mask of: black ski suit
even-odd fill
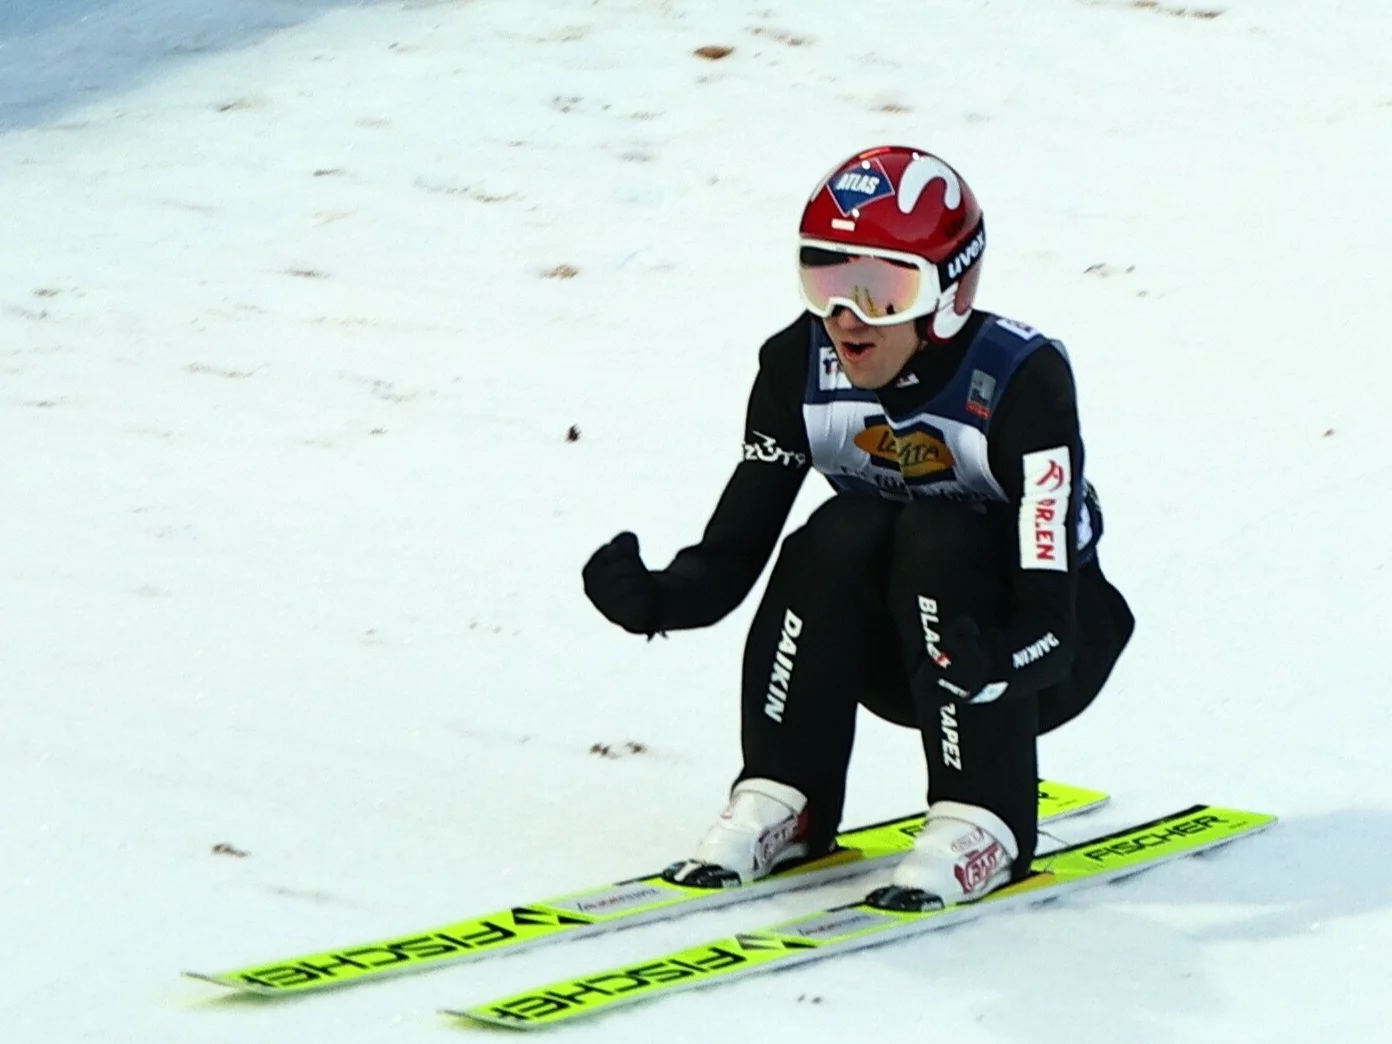
[[[744,452],[698,544],[680,551],[668,567],[651,575],[656,594],[644,629],[665,631],[706,626],[724,617],[746,597],[775,547],[804,476],[815,468],[838,492],[785,540],[747,639],[742,674],[742,777],[766,777],[792,785],[808,796],[814,845],[828,844],[839,824],[858,704],[890,721],[921,730],[928,765],[930,801],[949,799],[990,808],[1014,830],[1024,869],[1036,846],[1037,737],[1078,715],[1098,695],[1135,624],[1124,598],[1104,577],[1095,554],[1102,517],[1086,479],[1073,376],[1062,345],[1019,323],[976,311],[954,340],[918,351],[892,384],[873,392],[853,388],[842,373],[821,321],[807,313],[765,343],[748,407]]]

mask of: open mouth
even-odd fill
[[[856,361],[864,357],[873,347],[872,342],[849,342],[843,341],[839,343],[840,349],[846,358],[851,361]]]

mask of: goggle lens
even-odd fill
[[[843,253],[811,247],[802,247],[799,256],[799,270],[803,296],[810,310],[822,317],[830,316],[838,305],[849,306],[868,323],[893,323],[919,303],[923,285],[923,275],[920,269],[903,262],[872,256]]]

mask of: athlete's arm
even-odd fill
[[[1076,504],[1081,500],[1081,445],[1074,379],[1067,363],[1056,349],[1045,347],[1031,354],[1004,392],[991,428],[988,449],[989,464],[1016,515],[1017,536],[1013,538],[1009,613],[1004,627],[992,637],[992,680],[1007,681],[1010,691],[1037,691],[1063,680],[1071,667],[1076,641]]]
[[[766,342],[760,353],[760,368],[752,389],[747,410],[743,460],[737,465],[722,494],[700,542],[679,552],[667,568],[654,576],[659,586],[663,630],[703,627],[722,619],[746,597],[771,555],[810,464],[810,452],[801,411],[802,390],[806,372],[807,321],[804,317]]]

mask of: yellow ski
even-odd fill
[[[658,872],[429,929],[287,959],[267,961],[227,971],[211,973],[189,972],[185,975],[239,991],[274,996],[312,992],[469,961],[564,939],[583,938],[615,929],[743,902],[784,891],[809,887],[887,867],[908,852],[923,821],[923,812],[841,833],[832,853],[788,867],[749,885],[714,890],[670,883]],[[1107,802],[1107,794],[1052,781],[1040,781],[1039,812],[1041,823],[1093,809]]]
[[[580,976],[465,1009],[443,1011],[450,1016],[518,1029],[544,1028],[655,997],[898,940],[996,911],[1042,901],[1081,887],[1098,884],[1258,832],[1275,822],[1274,816],[1201,805],[1084,842],[1035,859],[1031,875],[974,903],[921,912],[887,911],[862,902],[824,910],[797,919],[605,971]]]

